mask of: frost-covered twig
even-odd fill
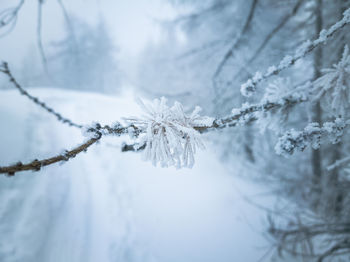
[[[287,107],[291,107],[304,102],[308,101],[307,97],[299,94],[291,94],[293,95],[288,95],[281,97],[274,101],[263,101],[262,103],[249,105],[250,104],[245,104],[240,108],[232,110],[232,114],[226,117],[214,120],[213,124],[208,127],[202,128],[202,132],[207,131],[214,129],[218,129],[240,125],[244,124],[251,121],[257,120],[256,112],[268,112],[275,109]]]
[[[85,125],[82,129],[83,135],[90,138],[94,138],[100,134],[104,136],[109,135],[121,136],[122,135],[129,135],[132,137],[137,138],[140,134],[146,132],[141,128],[136,126],[132,123],[126,126],[122,126],[119,122],[117,122],[112,125],[111,126],[107,125],[102,126],[100,123],[94,122],[90,125]]]
[[[84,126],[83,131],[89,139],[84,143],[76,147],[71,150],[64,150],[64,153],[46,159],[38,160],[37,159],[29,163],[24,164],[20,161],[13,165],[8,166],[0,167],[0,174],[7,174],[13,176],[16,172],[27,171],[31,170],[34,171],[39,171],[42,167],[54,164],[58,162],[67,161],[74,157],[78,154],[87,150],[90,146],[94,144],[98,141],[105,135],[115,135],[120,136],[124,134],[132,134],[137,137],[140,134],[141,130],[135,126],[131,125],[124,127],[117,123],[111,127],[107,125],[103,126],[97,123],[95,123],[90,126]]]
[[[253,78],[249,79],[246,83],[242,84],[241,91],[242,95],[247,96],[251,96],[255,92],[257,84],[265,80],[274,75],[278,74],[285,69],[290,67],[297,61],[302,58],[307,54],[314,50],[315,48],[324,43],[330,38],[339,30],[345,26],[350,23],[350,8],[344,12],[343,18],[332,26],[327,30],[322,30],[316,40],[312,41],[309,40],[304,43],[296,50],[294,55],[289,55],[285,56],[277,66],[270,66],[267,71],[263,74],[257,71]]]
[[[146,159],[151,160],[155,164],[159,162],[164,166],[174,165],[178,167],[191,167],[194,162],[194,154],[197,147],[203,148],[201,140],[200,133],[243,124],[257,119],[256,112],[265,112],[280,108],[290,107],[307,100],[303,95],[293,92],[283,97],[270,97],[260,104],[248,105],[244,105],[242,108],[233,110],[232,114],[226,117],[217,119],[199,116],[200,107],[196,107],[192,114],[186,114],[181,104],[176,102],[173,107],[168,107],[165,102],[165,99],[155,100],[154,105],[149,105],[141,104],[146,114],[144,118],[136,118],[128,119],[129,124],[124,126],[117,122],[112,126],[95,123],[89,126],[85,126],[76,124],[70,120],[63,117],[54,110],[46,105],[35,97],[27,93],[16,81],[9,70],[7,63],[3,63],[0,71],[6,74],[17,89],[32,101],[56,117],[60,121],[83,130],[84,135],[92,139],[99,139],[103,136],[108,135],[114,135],[119,136],[127,134],[136,138],[143,134],[140,142],[134,145],[124,145],[121,151],[137,151],[145,149]],[[2,171],[13,170],[13,166],[8,167],[2,167]],[[21,168],[19,171],[30,170]]]
[[[78,146],[69,151],[65,150],[63,154],[56,155],[56,156],[40,160],[35,159],[35,160],[29,163],[25,164],[21,162],[17,162],[16,164],[4,167],[0,167],[0,174],[6,174],[10,176],[14,176],[16,172],[27,171],[39,171],[42,167],[51,165],[59,162],[66,161],[67,161],[73,158],[77,155],[82,152],[85,152],[90,146],[94,144],[101,138],[101,134],[99,134],[95,137],[90,139],[81,145]]]
[[[256,120],[254,113],[266,110],[266,111],[288,105],[291,106],[306,101],[305,98],[299,97],[300,98],[285,97],[276,102],[268,102],[256,105],[246,106],[240,109],[236,109],[233,114],[225,118],[220,118],[213,121],[213,118],[201,117],[198,114],[198,108],[190,115],[186,115],[180,105],[175,106],[173,110],[177,111],[178,116],[182,116],[184,118],[164,118],[161,113],[158,118],[148,119],[142,118],[137,121],[132,121],[127,127],[117,123],[111,126],[108,125],[102,126],[98,123],[82,127],[84,133],[89,139],[86,143],[69,151],[65,150],[65,153],[47,159],[39,160],[35,160],[27,164],[18,163],[14,165],[0,167],[0,174],[6,174],[13,175],[17,172],[30,170],[37,171],[43,166],[47,166],[62,161],[69,160],[82,151],[86,151],[88,147],[100,140],[102,136],[111,135],[121,136],[127,134],[137,138],[141,134],[147,134],[143,142],[134,145],[122,146],[123,151],[137,151],[146,148],[147,140],[149,143],[149,151],[154,153],[152,160],[158,160],[166,161],[166,158],[160,157],[159,152],[155,154],[155,149],[164,150],[164,146],[168,147],[170,154],[174,154],[174,148],[169,148],[170,145],[164,144],[164,139],[173,139],[172,144],[180,143],[183,147],[180,151],[180,147],[176,148],[176,155],[184,157],[178,162],[174,155],[167,155],[167,157],[174,158],[174,164],[180,164],[180,166],[189,166],[193,165],[193,160],[194,147],[202,146],[199,134],[205,132],[238,125],[245,122],[249,119],[249,121]],[[156,137],[155,141],[148,139],[152,136]],[[168,138],[168,131],[173,133]],[[145,129],[146,122],[148,128]],[[148,131],[153,130],[153,134]],[[139,127],[135,124],[141,124]],[[166,151],[160,151],[162,154]]]
[[[293,154],[295,150],[303,151],[307,146],[311,145],[313,149],[317,149],[320,147],[322,138],[326,137],[334,144],[338,142],[340,138],[344,133],[344,129],[350,125],[350,120],[344,120],[340,118],[336,118],[334,122],[325,122],[322,127],[317,123],[311,123],[306,126],[303,131],[297,131],[293,129],[289,131],[279,138],[278,142],[275,147],[276,154],[287,156]]]
[[[0,72],[2,72],[6,75],[8,76],[10,82],[18,89],[20,93],[42,108],[49,113],[54,115],[60,122],[79,128],[83,128],[83,125],[79,124],[78,124],[67,118],[62,116],[61,114],[57,112],[52,108],[48,106],[43,102],[38,99],[37,97],[33,96],[26,91],[21,86],[16,80],[9,69],[8,64],[7,62],[3,62],[0,67]]]

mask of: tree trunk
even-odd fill
[[[321,154],[321,150],[319,149],[317,150],[312,150],[312,164],[313,180],[313,184],[315,188],[319,189],[321,185],[322,171]],[[315,0],[316,4],[315,9],[315,33],[317,37],[323,26],[322,11],[322,0]],[[323,54],[321,46],[315,50],[314,55],[314,79],[320,77],[321,73],[320,71],[322,67],[322,56]],[[322,111],[319,101],[314,106],[313,111],[312,122],[316,122],[321,124],[322,120]]]

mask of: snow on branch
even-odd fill
[[[327,101],[331,108],[334,112],[336,116],[344,116],[349,109],[350,95],[350,60],[349,47],[345,46],[343,54],[341,59],[338,64],[334,64],[333,68],[324,69],[321,71],[325,74],[314,81],[312,91],[314,95],[314,102],[324,97]]]
[[[289,108],[301,103],[308,101],[307,97],[301,93],[292,93],[285,96],[274,99],[268,100],[263,99],[262,103],[254,104],[245,104],[240,108],[234,108],[231,115],[224,118],[216,119],[211,127],[207,127],[206,130],[223,128],[236,126],[237,125],[243,125],[254,120],[258,120],[261,115],[260,113],[270,112],[277,109],[282,109]]]
[[[129,135],[134,138],[140,138],[138,143],[131,145],[124,144],[121,151],[137,151],[144,150],[146,159],[151,160],[155,165],[159,162],[162,166],[191,167],[194,163],[194,155],[197,149],[204,147],[200,134],[206,132],[239,125],[243,125],[260,117],[259,112],[265,112],[292,107],[297,104],[307,101],[307,98],[301,93],[297,93],[295,89],[291,92],[283,97],[276,95],[263,99],[261,103],[250,105],[246,104],[241,108],[233,110],[231,115],[223,118],[216,118],[204,117],[199,115],[200,110],[197,106],[191,114],[186,114],[181,104],[177,102],[171,107],[167,106],[165,98],[154,101],[152,105],[139,102],[145,113],[145,116],[138,118],[127,118],[128,124],[124,126],[118,122],[110,126],[106,125],[103,126],[97,122],[87,126],[79,125],[68,119],[63,117],[53,109],[48,106],[35,97],[31,95],[20,86],[12,75],[6,62],[0,68],[0,72],[6,73],[9,79],[19,91],[33,102],[55,116],[59,121],[81,129],[84,136],[88,137],[88,142],[83,145],[83,151],[102,137],[102,136],[111,135],[119,136],[124,135]],[[73,148],[73,153],[67,157],[66,153],[48,159],[40,160],[36,160],[28,164],[13,165],[6,167],[0,167],[0,173],[13,175],[16,172],[28,170],[39,170],[38,166],[46,166],[57,162],[70,160],[75,154]]]
[[[33,171],[39,171],[41,167],[72,159],[78,154],[85,151],[104,136],[111,135],[119,136],[126,135],[136,138],[143,134],[141,138],[141,142],[130,146],[124,144],[121,151],[136,151],[144,149],[146,158],[156,164],[160,162],[162,166],[167,166],[174,165],[178,167],[191,167],[194,163],[194,156],[196,149],[204,147],[200,134],[201,133],[244,124],[257,119],[254,113],[263,111],[267,111],[286,106],[292,106],[307,101],[304,97],[287,96],[281,98],[277,101],[273,102],[268,101],[262,104],[246,105],[239,109],[235,109],[231,115],[224,118],[220,118],[216,119],[208,117],[203,117],[199,115],[200,108],[197,106],[191,114],[186,114],[183,109],[181,103],[175,103],[173,107],[168,107],[164,98],[156,101],[150,105],[141,104],[145,111],[145,116],[141,118],[128,118],[129,125],[123,126],[118,122],[110,126],[97,123],[83,127],[82,132],[89,139],[85,143],[69,151],[65,149],[63,154],[60,154],[53,157],[41,160],[35,160],[27,164],[18,163],[10,166],[0,167],[0,174],[6,174],[13,176],[16,172],[32,170]]]
[[[267,69],[266,73],[257,72],[253,77],[241,85],[241,92],[243,96],[251,96],[255,92],[257,84],[265,80],[274,75],[278,75],[282,71],[290,67],[297,61],[302,58],[307,54],[314,50],[315,48],[324,43],[330,38],[339,30],[345,26],[350,23],[350,8],[345,11],[342,19],[333,25],[327,30],[322,30],[316,40],[312,41],[309,40],[305,42],[297,49],[293,55],[288,55],[283,58],[277,66],[271,66]]]
[[[334,122],[325,122],[322,127],[317,123],[311,123],[306,126],[303,131],[297,131],[292,129],[280,137],[275,147],[275,150],[277,154],[286,156],[291,155],[297,150],[304,151],[307,146],[311,145],[313,149],[317,149],[321,146],[322,138],[326,137],[334,144],[339,142],[341,137],[344,133],[345,128],[350,125],[350,120],[345,120],[340,118],[336,118]]]

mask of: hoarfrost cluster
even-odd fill
[[[264,110],[256,112],[257,123],[259,127],[261,132],[263,132],[268,129],[279,133],[284,124],[287,120],[291,109],[294,107],[287,104],[284,106],[278,107],[274,109],[268,111]],[[289,78],[279,78],[271,82],[266,89],[263,97],[261,102],[264,104],[273,102],[276,103],[276,102],[283,103],[283,97],[292,96],[296,97],[299,93],[293,93],[293,87]]]
[[[156,166],[158,162],[162,167],[175,166],[178,168],[185,167],[191,168],[195,162],[194,158],[197,148],[204,149],[204,145],[200,133],[194,127],[198,128],[212,125],[214,118],[202,117],[199,114],[201,107],[196,107],[190,115],[186,114],[183,107],[179,102],[175,102],[173,106],[169,107],[166,100],[163,96],[161,99],[155,99],[153,103],[147,104],[139,100],[139,104],[144,111],[145,115],[141,118],[130,118],[126,120],[136,124],[140,129],[144,129],[146,132],[141,138],[139,145],[146,145],[144,152],[145,159],[151,161]]]
[[[340,118],[336,118],[334,122],[325,122],[322,127],[317,123],[311,123],[306,126],[303,131],[297,131],[293,129],[287,132],[279,138],[278,142],[275,147],[276,154],[287,156],[293,154],[295,150],[303,151],[309,145],[311,145],[313,149],[317,149],[321,146],[322,139],[325,135],[333,144],[340,142],[340,138],[344,133],[344,129],[350,124],[350,120],[346,121]]]

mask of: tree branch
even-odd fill
[[[19,10],[21,9],[24,3],[24,0],[21,0],[17,6],[12,8],[8,8],[0,12],[0,29],[9,25],[10,25],[9,29],[7,31],[0,35],[0,37],[2,37],[12,31],[16,24]]]
[[[273,37],[279,30],[283,28],[286,23],[296,14],[304,0],[299,0],[294,7],[290,13],[284,17],[276,27],[266,36],[264,40],[258,48],[253,55],[248,61],[239,71],[234,77],[234,80],[237,76],[241,75],[243,70],[246,71],[246,69],[261,53],[261,52],[266,46]]]
[[[37,25],[37,42],[39,51],[43,64],[44,69],[46,74],[48,78],[51,78],[49,73],[47,60],[43,45],[42,40],[42,7],[44,0],[38,0],[38,6]]]
[[[328,136],[328,137],[334,144],[338,142],[340,137],[344,135],[344,129],[350,125],[350,121],[348,120],[346,121],[340,118],[336,118],[333,122],[325,122],[321,127],[319,123],[311,123],[306,126],[303,131],[296,131],[293,129],[289,131],[285,134],[279,138],[278,142],[275,148],[277,154],[282,155],[292,155],[295,150],[304,151],[307,146],[311,144],[314,149],[318,149],[321,144],[321,140],[324,136]]]
[[[98,134],[97,138],[92,138],[83,144],[76,147],[69,151],[66,151],[62,154],[56,155],[56,156],[45,159],[39,160],[35,159],[35,160],[31,162],[26,164],[22,164],[22,162],[19,162],[13,165],[4,167],[0,167],[0,174],[6,174],[10,176],[14,176],[16,172],[27,171],[31,170],[34,171],[39,171],[42,167],[51,165],[59,162],[66,161],[67,161],[73,158],[77,155],[82,152],[86,152],[89,147],[94,144],[100,139],[102,135]]]
[[[344,12],[343,18],[332,26],[327,30],[322,30],[319,36],[316,40],[312,41],[307,41],[298,48],[293,56],[288,55],[283,58],[280,62],[278,66],[273,66],[269,67],[265,74],[261,74],[260,72],[256,72],[255,76],[249,80],[241,86],[241,91],[242,95],[247,96],[251,96],[255,91],[258,84],[263,81],[274,75],[278,75],[282,71],[290,67],[297,61],[302,58],[307,54],[314,50],[317,47],[328,40],[330,38],[338,31],[350,23],[350,8]]]
[[[49,113],[53,115],[57,118],[57,120],[70,126],[73,126],[80,129],[84,126],[80,124],[78,124],[69,119],[64,117],[59,113],[57,112],[52,108],[48,106],[37,98],[31,95],[25,90],[20,85],[13,76],[8,66],[8,62],[3,62],[0,67],[0,72],[1,72],[8,76],[9,80],[20,93],[39,106]]]
[[[42,160],[37,160],[25,165],[19,162],[18,164],[0,168],[0,173],[6,173],[12,175],[16,172],[28,170],[41,170],[38,167],[49,165],[74,157],[75,155],[93,144],[104,135],[113,135],[120,136],[125,134],[129,134],[133,137],[137,137],[142,133],[146,133],[145,127],[138,127],[132,121],[128,126],[123,126],[118,122],[112,126],[95,123],[90,126],[85,126],[77,124],[58,113],[37,98],[31,95],[20,86],[11,73],[6,62],[4,62],[0,68],[0,71],[7,75],[9,79],[20,92],[22,94],[39,106],[55,116],[59,121],[81,129],[90,139],[88,142],[62,155]],[[263,112],[286,106],[293,106],[299,103],[307,101],[306,97],[294,94],[283,97],[273,102],[267,101],[260,104],[246,105],[239,109],[235,109],[233,113],[227,117],[214,119],[211,124],[207,124],[194,126],[192,128],[200,133],[228,127],[232,127],[253,121],[257,119],[254,113],[259,112]],[[125,145],[122,147],[122,151],[139,151],[145,149],[145,144],[136,144],[134,145]]]
[[[241,41],[244,35],[248,30],[250,26],[251,22],[253,18],[256,7],[258,0],[253,0],[251,6],[248,16],[244,25],[244,26],[239,34],[236,38],[231,46],[219,64],[213,76],[213,80],[215,80],[220,73],[227,62],[233,55],[234,51]]]

